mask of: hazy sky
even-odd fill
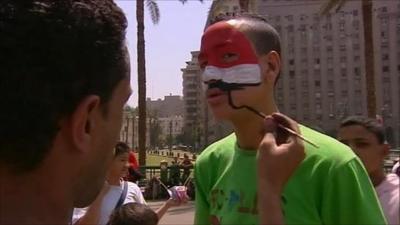
[[[183,5],[177,0],[158,0],[157,2],[160,9],[161,18],[159,24],[155,25],[152,24],[149,12],[145,5],[145,30],[146,52],[147,92],[147,96],[153,99],[162,98],[170,93],[174,95],[182,95],[182,75],[181,68],[185,68],[185,62],[191,59],[190,51],[198,50],[199,48],[201,35],[206,21],[207,14],[211,4],[212,0],[206,0],[202,3],[195,0],[190,0]],[[136,33],[136,1],[132,0],[116,0],[117,4],[122,8],[127,15],[129,24],[127,37],[128,41],[128,46],[131,58],[131,81],[133,93],[128,103],[130,105],[137,106],[137,80]]]

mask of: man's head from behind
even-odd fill
[[[70,160],[81,159],[72,163],[66,172],[76,171],[76,179],[73,185],[77,196],[74,200],[76,206],[88,203],[95,196],[102,185],[107,167],[112,157],[112,150],[116,141],[122,117],[122,108],[130,93],[128,57],[125,44],[125,32],[127,21],[121,10],[110,0],[65,0],[61,1],[39,0],[5,0],[0,2],[0,90],[2,110],[0,110],[0,164],[16,176],[34,172],[41,169],[46,165],[54,165],[54,172]],[[87,192],[80,190],[78,186],[84,186],[85,182]],[[51,170],[47,170],[50,176]]]
[[[338,133],[338,140],[349,146],[360,158],[364,164],[369,174],[378,171],[382,169],[382,164],[384,159],[387,155],[389,151],[389,145],[385,142],[384,128],[374,119],[369,118],[360,116],[352,116],[342,121]]]
[[[128,203],[118,208],[113,212],[107,225],[158,225],[158,217],[156,213],[149,207],[143,204],[137,203]]]
[[[199,55],[199,60],[200,66],[204,69],[203,80],[209,87],[207,94],[207,100],[217,118],[229,119],[233,112],[231,108],[228,104],[227,90],[217,84],[223,82],[235,90],[231,92],[233,101],[237,105],[246,104],[258,108],[266,108],[264,104],[273,105],[273,89],[279,75],[281,66],[280,61],[280,39],[276,30],[266,22],[263,18],[255,16],[242,16],[237,18],[226,21],[221,21],[210,26],[206,30],[203,35],[201,45],[201,51]]]

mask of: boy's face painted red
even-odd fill
[[[243,33],[238,30],[228,23],[226,22],[220,22],[209,27],[205,32],[202,38],[201,47],[199,58],[200,65],[206,66],[209,65],[218,67],[222,68],[226,68],[242,64],[258,64],[258,60],[256,55],[251,44]],[[228,60],[230,56],[234,55],[236,56],[234,60]]]
[[[261,79],[260,69],[258,63],[258,58],[251,43],[243,33],[227,22],[219,22],[209,27],[205,32],[202,38],[201,45],[201,50],[199,56],[199,62],[202,68],[205,69],[203,79],[206,83],[211,80],[222,80],[228,83],[260,83]]]

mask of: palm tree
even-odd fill
[[[372,5],[373,7],[372,0],[362,0],[362,10],[364,30],[364,47],[365,69],[365,73],[366,87],[367,97],[366,101],[367,103],[367,107],[368,117],[372,118],[376,118],[376,93],[375,86],[374,63],[374,45],[373,40]],[[336,13],[344,4],[351,0],[328,0],[323,6],[321,11],[323,16],[324,15],[328,14],[331,10],[335,8]]]
[[[150,13],[153,24],[158,24],[160,17],[160,11],[158,6],[155,0],[136,0],[136,9],[137,31],[137,57],[138,79],[138,103],[139,113],[138,129],[139,141],[138,145],[139,149],[139,165],[146,165],[146,132],[147,134],[146,123],[147,120],[146,115],[146,77],[145,54],[144,21],[144,6],[145,2]],[[183,4],[189,0],[179,0]],[[203,2],[203,0],[198,1]]]
[[[145,0],[136,0],[136,9],[137,31],[137,57],[138,79],[138,100],[139,114],[138,129],[139,141],[138,145],[139,149],[139,165],[146,165],[146,120],[146,78],[145,55],[145,49],[144,26],[144,4]],[[157,3],[153,0],[146,0],[146,3],[151,15],[152,20],[154,24],[158,24],[160,17],[160,12]]]

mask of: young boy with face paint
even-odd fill
[[[212,24],[203,34],[199,62],[204,71],[203,80],[208,86],[206,93],[207,101],[216,119],[229,120],[234,125],[234,133],[210,146],[198,157],[195,168],[196,185],[196,205],[195,224],[275,224],[279,223],[296,224],[385,224],[385,220],[372,185],[365,170],[359,160],[349,148],[334,139],[300,125],[278,112],[274,99],[274,87],[280,71],[280,41],[277,32],[260,17],[242,17]],[[281,129],[277,128],[277,123],[288,127],[317,144],[318,148],[303,142],[294,136],[290,136]],[[252,111],[258,111],[271,116],[264,120]]]

